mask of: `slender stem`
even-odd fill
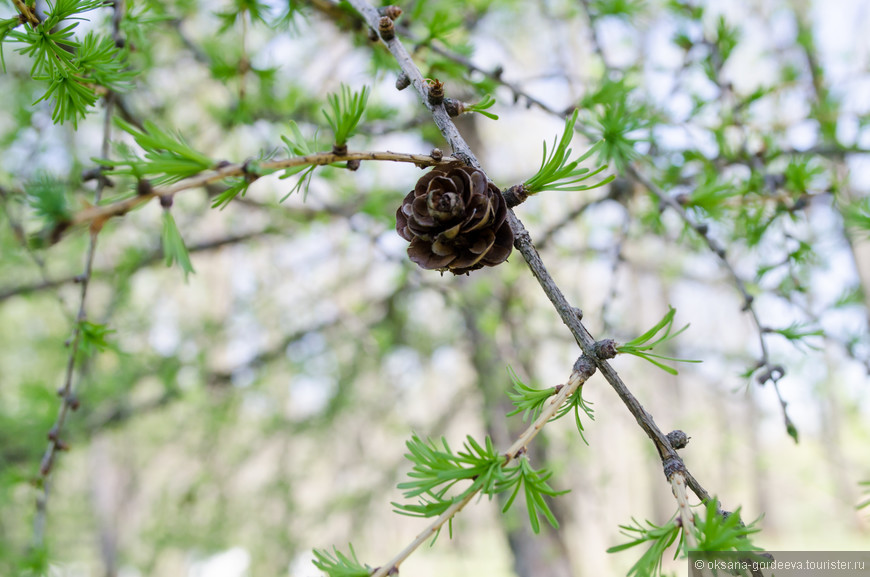
[[[241,20],[241,56],[239,64],[239,87],[238,96],[240,103],[244,101],[246,96],[246,84],[247,74],[250,68],[250,63],[247,51],[247,38],[248,32],[247,17],[247,9],[242,9],[239,16]]]
[[[21,15],[31,27],[35,28],[41,24],[41,20],[37,14],[28,6],[24,0],[12,0],[15,7]]]
[[[659,201],[678,214],[685,224],[697,233],[713,253],[717,256],[743,298],[743,310],[749,314],[756,329],[760,351],[760,355],[756,370],[763,369],[766,377],[761,380],[761,384],[771,381],[778,399],[785,424],[789,431],[793,425],[787,411],[787,403],[783,397],[778,386],[778,381],[783,375],[783,369],[774,365],[770,358],[766,337],[768,333],[762,324],[754,303],[754,298],[749,292],[745,281],[741,278],[728,260],[725,248],[709,235],[704,227],[693,221],[683,206],[657,186],[633,166],[628,166],[629,175],[653,194]]]
[[[383,577],[396,574],[400,565],[424,543],[438,532],[444,524],[448,522],[466,506],[476,495],[478,491],[473,491],[460,500],[454,503],[428,526],[410,543],[392,559],[387,564],[380,567],[372,573],[370,577]]]
[[[72,215],[67,231],[73,226],[90,223],[98,227],[110,218],[123,215],[154,198],[173,196],[182,191],[200,187],[230,177],[245,175],[249,163],[236,163],[226,165],[169,186],[154,188],[149,192],[109,204],[87,208]],[[388,161],[412,163],[420,167],[425,167],[458,162],[457,158],[447,156],[437,160],[429,155],[387,152],[350,152],[340,156],[330,152],[324,152],[281,160],[260,163],[259,167],[265,170],[277,170],[299,166],[312,165],[326,165],[350,160],[369,161]]]
[[[41,547],[44,542],[44,534],[53,465],[58,451],[66,448],[66,444],[62,441],[61,437],[66,419],[70,410],[77,406],[74,383],[75,367],[82,336],[81,324],[86,318],[86,305],[99,233],[99,229],[91,227],[88,249],[86,254],[84,271],[80,278],[81,289],[78,310],[71,335],[68,341],[69,353],[63,383],[58,391],[61,401],[56,420],[48,435],[49,441],[40,463],[39,476],[42,492],[37,498],[36,514],[34,519],[33,542],[35,547]],[[114,99],[111,94],[106,100],[101,153],[104,159],[108,157]],[[99,180],[94,195],[94,205],[100,202],[106,181]]]
[[[680,518],[688,549],[693,550],[697,549],[697,540],[693,530],[694,518],[688,501],[688,497],[686,489],[687,481],[683,473],[678,471],[672,474],[669,480],[673,493],[678,504]]]
[[[17,286],[0,292],[0,302],[21,295],[25,295],[56,288],[63,285],[78,282],[82,279],[80,273],[54,279],[46,279],[41,282]],[[205,252],[215,250],[228,245],[237,244],[278,232],[277,227],[268,227],[267,229],[229,236],[188,246],[188,253]],[[134,266],[136,270],[164,260],[163,250],[157,250],[145,256]],[[92,272],[92,279],[96,277],[112,277],[117,275],[117,264],[111,264]]]
[[[578,363],[580,368],[573,371],[567,384],[561,388],[557,394],[553,395],[547,405],[536,420],[530,424],[505,453],[506,459],[503,466],[508,466],[523,453],[531,442],[553,417],[568,398],[582,386],[594,372],[594,366],[587,356],[584,363]],[[421,532],[417,536],[414,540],[386,564],[376,570],[370,577],[384,577],[398,572],[400,564],[464,508],[479,491],[479,489],[471,492],[453,504]]]

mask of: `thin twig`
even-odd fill
[[[92,226],[90,230],[90,236],[84,271],[81,277],[80,301],[71,337],[67,342],[70,349],[63,385],[58,392],[61,401],[56,420],[48,434],[49,442],[40,464],[39,477],[41,492],[37,495],[33,529],[33,543],[35,548],[39,549],[43,547],[47,512],[47,507],[51,486],[51,474],[57,451],[69,447],[62,439],[63,428],[69,410],[75,410],[78,406],[73,380],[78,352],[82,337],[82,323],[86,318],[86,305],[99,232],[99,228]],[[115,99],[114,93],[109,93],[105,99],[105,109],[101,150],[101,158],[108,158]],[[94,204],[98,206],[107,183],[106,179],[98,179],[94,195]],[[120,36],[120,17],[114,17],[112,21],[113,25],[113,37],[117,40]],[[114,4],[114,10],[122,11],[124,7],[123,2]]]
[[[531,423],[504,454],[506,458],[503,467],[507,466],[524,453],[528,446],[564,404],[566,400],[580,388],[594,372],[594,363],[587,357],[581,357],[572,372],[567,384],[560,388],[556,394],[552,396],[535,421]],[[401,563],[431,537],[435,535],[439,530],[467,505],[480,490],[476,489],[453,504],[429,525],[407,546],[386,564],[378,568],[370,577],[385,577],[397,572]]]
[[[707,246],[718,258],[732,280],[733,285],[737,288],[743,299],[743,310],[749,314],[752,321],[756,328],[760,350],[760,355],[755,371],[764,369],[758,382],[763,385],[770,380],[778,399],[785,424],[789,431],[793,430],[794,426],[787,412],[787,403],[784,399],[777,383],[784,375],[784,368],[772,364],[766,339],[767,332],[762,324],[754,303],[754,297],[749,293],[746,283],[738,274],[728,259],[726,249],[710,236],[709,232],[704,225],[696,223],[676,200],[667,194],[633,166],[629,165],[627,169],[629,175],[648,190],[663,204],[675,212],[688,227],[696,232]]]
[[[189,245],[187,249],[189,253],[206,252],[218,249],[226,246],[240,243],[278,232],[278,228],[269,226],[265,229],[251,232],[232,235],[214,240]],[[46,279],[41,282],[12,287],[0,293],[0,302],[15,297],[53,289],[67,284],[80,282],[81,274],[76,274],[53,279]],[[145,256],[136,264],[133,271],[163,261],[163,250],[156,250]],[[113,264],[92,272],[92,278],[103,277],[112,277],[117,275],[117,266]]]
[[[200,187],[230,177],[247,175],[250,163],[235,163],[225,165],[213,170],[165,187],[155,187],[151,191],[106,205],[89,207],[72,215],[64,232],[77,225],[85,224],[100,227],[110,218],[123,215],[156,197],[171,197],[182,191]],[[446,156],[437,160],[429,155],[388,152],[351,152],[341,155],[337,155],[331,152],[325,152],[275,161],[259,163],[259,167],[265,170],[278,170],[292,167],[310,165],[325,165],[352,160],[367,161],[388,161],[412,163],[420,167],[425,167],[458,162],[457,158]]]
[[[36,13],[36,12],[29,7],[24,0],[13,0],[13,3],[21,16],[31,27],[35,28],[40,25],[42,21]]]
[[[67,445],[62,439],[63,428],[69,411],[78,407],[73,379],[75,374],[76,361],[82,337],[81,323],[86,319],[86,306],[88,290],[91,278],[99,231],[96,227],[91,227],[89,243],[85,261],[84,271],[80,278],[81,290],[78,311],[70,338],[68,339],[69,353],[63,384],[58,391],[61,401],[56,421],[48,433],[49,442],[40,463],[39,476],[42,492],[37,498],[36,514],[34,519],[33,542],[35,547],[40,548],[43,544],[48,501],[50,494],[51,474],[57,451],[66,449]],[[114,100],[111,94],[106,100],[101,153],[104,158],[108,158]],[[100,202],[105,185],[105,180],[98,180],[94,196],[94,205]]]
[[[694,522],[694,518],[688,500],[686,489],[686,478],[682,472],[678,471],[672,474],[669,479],[676,502],[677,500],[683,534],[685,535],[687,548],[691,551],[697,549],[697,540],[693,530]]]
[[[8,203],[11,196],[3,187],[0,187],[0,197],[3,201],[3,210],[15,238],[25,251],[29,257],[36,265],[43,280],[43,283],[49,283],[49,277],[47,268],[44,260],[39,253],[33,250],[28,241],[24,228],[13,215],[8,206]]]

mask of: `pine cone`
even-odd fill
[[[487,266],[494,266],[505,261],[511,252],[514,238],[506,218],[506,204],[498,188],[488,180],[484,172],[470,166],[437,167],[419,179],[414,190],[407,195],[397,213],[397,232],[411,243],[408,249],[410,259],[424,269],[446,271],[459,275]]]

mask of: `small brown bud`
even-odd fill
[[[430,155],[434,161],[441,161],[443,157],[443,152],[438,148],[433,148],[430,152]]]
[[[505,189],[502,193],[509,208],[512,208],[521,204],[529,197],[528,192],[523,184],[518,184]]]
[[[136,188],[137,195],[142,196],[152,193],[152,186],[149,180],[145,179],[140,179],[137,183],[137,190]]]
[[[680,430],[675,430],[667,433],[667,438],[671,445],[675,449],[681,449],[685,447],[688,443],[690,439],[686,434],[686,433]]]
[[[251,160],[246,160],[242,167],[242,171],[244,175],[245,181],[250,184],[256,181],[260,176],[256,171],[256,169],[252,169]]]
[[[48,440],[53,441],[57,441],[59,432],[57,427],[55,424],[49,431],[47,435]]]
[[[618,353],[616,340],[611,339],[602,339],[604,340],[597,341],[594,346],[595,354],[597,354],[600,359],[610,359],[615,357]]]
[[[576,373],[578,377],[584,380],[588,380],[596,371],[596,366],[593,360],[585,354],[583,354],[576,360],[572,368],[572,374]]]
[[[53,457],[54,453],[49,454],[51,455],[46,454],[47,458],[43,459],[40,465],[40,475],[44,477],[48,476],[51,471],[53,464]]]
[[[353,160],[348,160],[346,164],[346,168],[351,171],[355,171],[359,169],[360,165],[360,160],[356,159],[351,159]]]
[[[392,5],[379,8],[378,11],[380,15],[390,18],[392,20],[396,20],[401,16],[403,12],[401,8],[395,5]]]
[[[444,97],[444,87],[443,83],[436,79],[427,79],[426,83],[428,87],[428,93],[427,97],[430,105],[436,106],[443,103]]]
[[[343,156],[347,154],[347,145],[345,144],[340,146],[335,144],[334,144],[332,149],[332,153],[338,156]]]
[[[70,395],[65,399],[68,405],[72,411],[77,411],[80,406],[80,402],[79,398],[75,395]]]
[[[395,38],[395,30],[393,20],[387,16],[383,16],[379,21],[379,25],[378,30],[382,39],[385,41],[389,41]]]
[[[410,79],[405,72],[401,72],[397,77],[395,85],[397,90],[401,91],[408,87],[411,83]]]
[[[447,98],[443,101],[445,109],[450,117],[454,117],[458,116],[462,114],[466,111],[466,103],[452,98]]]
[[[160,204],[164,209],[168,209],[172,207],[173,203],[173,195],[162,195],[158,198],[160,198]]]

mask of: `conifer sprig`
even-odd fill
[[[365,86],[358,92],[352,92],[350,88],[342,83],[339,94],[329,94],[327,98],[332,114],[324,108],[323,113],[334,133],[334,145],[336,149],[345,149],[349,138],[353,133],[362,117],[370,92],[369,88]]]
[[[509,366],[508,371],[514,385],[514,391],[507,393],[516,409],[506,414],[508,417],[523,413],[522,419],[525,423],[530,417],[533,421],[540,415],[544,408],[559,391],[562,386],[543,389],[537,389],[524,384]],[[588,444],[584,434],[584,428],[580,416],[581,410],[590,420],[594,420],[594,411],[591,407],[591,403],[582,398],[583,387],[579,386],[566,400],[553,416],[550,421],[555,421],[573,411],[575,418],[575,425],[584,443]]]
[[[324,572],[329,577],[368,577],[372,572],[371,568],[360,563],[357,557],[352,545],[349,545],[350,553],[350,557],[342,553],[336,548],[333,548],[334,555],[325,550],[319,550],[315,549],[313,553],[315,557],[313,563],[316,568]]]
[[[282,135],[281,138],[285,143],[287,152],[289,156],[307,156],[315,153],[318,147],[316,133],[312,144],[304,136],[295,121],[291,120],[289,124],[291,135]],[[299,190],[304,190],[303,198],[306,198],[314,170],[318,167],[315,165],[304,165],[286,168],[279,178],[285,179],[301,173],[301,176],[296,183],[286,195],[280,199],[281,203],[295,192]]]
[[[155,185],[171,184],[193,176],[214,166],[215,162],[189,145],[180,134],[173,134],[163,130],[150,121],[146,121],[142,130],[120,119],[116,119],[117,126],[131,135],[144,152],[144,158],[122,143],[116,146],[121,160],[101,159],[92,159],[97,163],[112,168],[113,174],[131,176],[137,179],[148,179]]]
[[[596,183],[590,184],[578,184],[600,173],[606,169],[606,165],[593,170],[586,168],[579,168],[579,165],[597,151],[601,144],[600,142],[594,145],[577,159],[571,160],[572,149],[568,147],[572,141],[579,111],[575,109],[574,113],[566,120],[563,133],[558,142],[554,139],[553,145],[548,155],[546,140],[543,144],[543,156],[541,166],[536,174],[523,183],[526,194],[533,194],[544,191],[578,191],[596,188],[611,182],[616,176],[612,175]]]
[[[686,330],[689,326],[689,323],[677,331],[672,332],[676,309],[670,306],[668,311],[657,324],[641,335],[625,343],[617,345],[617,352],[634,355],[644,359],[672,375],[678,374],[677,370],[654,359],[658,359],[675,362],[696,363],[702,362],[700,360],[682,359],[650,352],[655,348],[673,339]]]
[[[23,44],[17,51],[33,60],[30,74],[32,78],[47,83],[47,89],[33,104],[52,98],[54,105],[52,118],[55,123],[71,122],[76,126],[98,99],[98,86],[117,91],[128,90],[135,73],[127,68],[127,50],[119,48],[110,36],[98,36],[91,31],[81,41],[77,39],[74,32],[80,21],[86,19],[81,15],[107,5],[104,0],[57,0],[48,4],[49,9],[44,19],[36,25],[31,21],[22,29],[17,29],[11,20],[0,22],[0,41],[8,39]]]
[[[762,550],[753,544],[749,537],[753,534],[759,532],[755,522],[747,525],[742,522],[739,508],[732,513],[724,513],[719,510],[717,499],[711,499],[705,504],[703,516],[696,514],[692,523],[687,526],[677,522],[676,516],[666,523],[660,526],[648,521],[641,523],[634,519],[632,525],[620,525],[621,532],[631,541],[607,549],[607,553],[617,553],[644,544],[650,545],[641,557],[628,571],[628,577],[656,577],[662,575],[662,563],[665,552],[676,542],[673,559],[686,554],[688,538],[685,532],[690,531],[693,539],[697,544],[694,550],[712,552],[725,552],[732,551],[751,552]]]
[[[414,435],[406,444],[410,452],[405,456],[414,466],[408,476],[414,480],[398,484],[398,488],[405,490],[405,498],[419,498],[418,503],[409,505],[393,503],[398,513],[418,517],[435,517],[442,514],[454,503],[479,492],[490,497],[502,492],[511,493],[502,511],[508,511],[520,490],[524,491],[531,527],[536,534],[540,531],[539,514],[555,527],[559,526],[544,497],[552,497],[565,493],[552,489],[547,482],[552,473],[543,469],[533,470],[525,454],[516,459],[497,452],[489,436],[482,445],[468,435],[462,451],[453,452],[446,440],[442,437],[440,444],[430,439],[425,441]],[[471,481],[470,485],[457,494],[448,496],[448,491],[461,481]]]
[[[476,112],[484,116],[493,120],[498,120],[498,115],[487,111],[490,108],[495,105],[496,101],[493,95],[487,94],[478,102],[473,104],[465,105],[465,112]]]
[[[177,264],[183,272],[186,283],[190,274],[195,272],[191,263],[189,253],[172,214],[170,210],[166,208],[163,213],[163,219],[162,242],[164,254],[164,261],[167,267]]]

